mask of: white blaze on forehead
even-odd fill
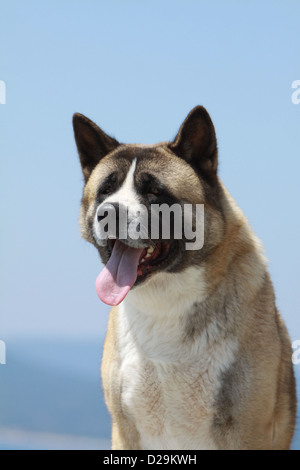
[[[120,188],[114,193],[104,200],[105,203],[111,202],[112,203],[120,203],[129,206],[139,204],[137,194],[135,190],[134,183],[134,174],[136,167],[136,157],[131,165],[124,181]]]

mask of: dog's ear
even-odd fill
[[[201,106],[197,106],[190,112],[181,126],[176,137],[169,147],[176,155],[185,160],[210,181],[212,181],[217,172],[218,157],[217,152],[217,144],[214,126],[210,117],[205,108]]]
[[[94,123],[89,119],[83,115],[76,112],[73,116],[73,124],[75,139],[80,159],[81,166],[85,181],[86,182],[94,168],[104,156],[115,149],[119,144],[115,139],[109,136],[104,132]]]

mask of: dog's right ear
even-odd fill
[[[109,136],[103,131],[93,122],[82,114],[76,113],[73,116],[73,124],[75,139],[80,159],[81,166],[85,181],[86,182],[95,167],[103,157],[116,148],[119,144],[119,142],[113,138]]]

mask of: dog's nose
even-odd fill
[[[119,207],[119,203],[105,203],[99,207],[97,211],[97,218],[98,222],[101,222],[105,217],[109,216],[113,217],[117,221],[119,218],[119,212],[120,208]]]

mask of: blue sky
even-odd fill
[[[265,246],[279,306],[286,321],[293,339],[300,339],[300,260],[298,243],[300,238],[299,208],[300,184],[300,106],[292,103],[292,81],[300,79],[299,38],[300,2],[296,1],[143,1],[80,1],[76,0],[26,1],[0,1],[0,79],[6,82],[6,105],[0,105],[0,140],[1,162],[0,182],[1,228],[1,298],[0,339],[12,336],[103,336],[110,308],[100,303],[95,291],[95,279],[102,268],[96,250],[80,239],[78,224],[79,207],[83,183],[71,123],[72,114],[77,111],[87,115],[120,141],[150,143],[173,138],[186,115],[195,105],[202,104],[207,108],[215,124],[219,145],[220,177],[242,208]]]

